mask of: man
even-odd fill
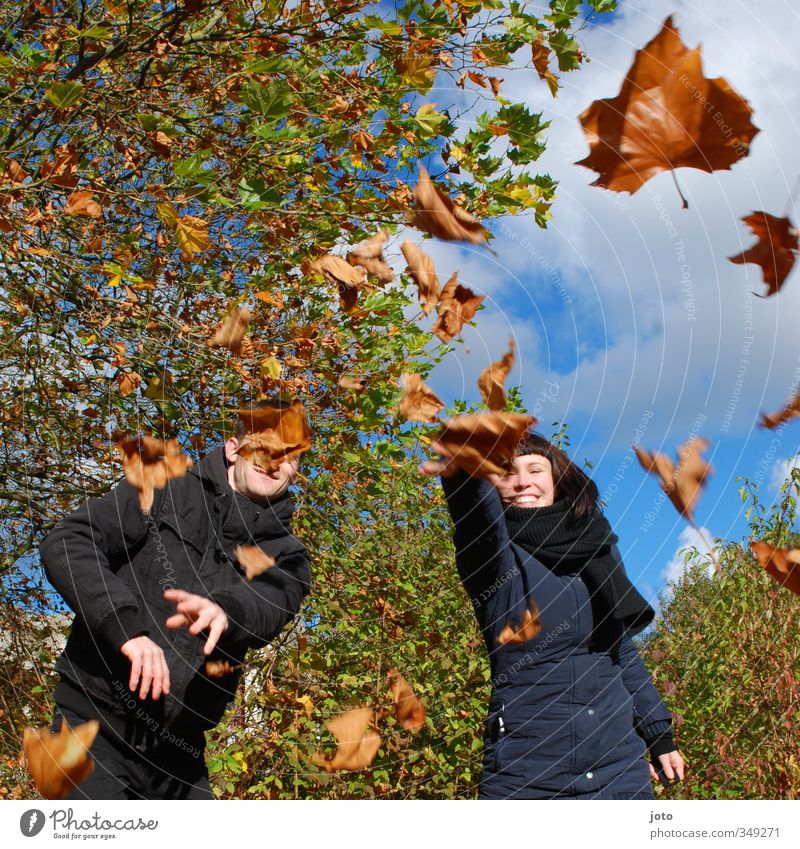
[[[102,498],[90,500],[61,522],[43,541],[40,549],[47,576],[76,614],[67,645],[56,667],[62,679],[55,692],[54,731],[65,721],[72,726],[96,718],[101,730],[90,750],[95,762],[95,772],[72,792],[68,799],[179,798],[212,798],[204,757],[204,732],[217,724],[236,689],[246,649],[265,645],[294,617],[310,587],[309,553],[289,529],[293,505],[287,490],[297,477],[298,461],[282,462],[277,472],[265,471],[236,453],[249,438],[241,425],[238,433],[185,474],[158,490],[148,515],[141,512],[137,491],[125,480]],[[233,552],[238,545],[258,546],[276,561],[273,566],[247,582]],[[234,669],[216,678],[206,661],[229,663]],[[285,406],[280,402],[261,402],[258,406]]]

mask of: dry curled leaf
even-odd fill
[[[205,673],[208,678],[221,678],[229,674],[236,672],[240,667],[232,664],[227,660],[207,660],[205,663]]]
[[[129,484],[137,490],[142,511],[148,514],[153,502],[154,490],[163,488],[169,480],[183,476],[192,465],[191,459],[180,451],[178,441],[174,438],[164,441],[149,436],[121,439],[115,443],[121,454],[124,475]]]
[[[330,254],[326,254],[313,262],[310,266],[311,270],[322,274],[325,280],[334,285],[357,289],[364,286],[367,281],[363,270],[354,267],[341,258]]]
[[[551,54],[549,46],[545,44],[543,32],[539,32],[531,45],[532,59],[532,63],[540,79],[546,81],[552,95],[557,97],[558,87],[558,80],[555,74],[550,70],[549,65]]]
[[[419,298],[424,314],[428,315],[439,302],[441,287],[432,259],[414,244],[409,241],[404,241],[401,246],[401,250],[408,265],[408,269],[417,286]]]
[[[774,580],[794,593],[800,596],[800,549],[787,549],[775,547],[767,543],[752,541],[750,547],[758,562]]]
[[[247,330],[250,319],[250,311],[246,308],[233,310],[219,327],[214,335],[207,343],[210,348],[225,348],[237,356],[241,353],[243,338]]]
[[[316,752],[312,758],[313,762],[329,772],[344,770],[360,770],[370,766],[381,744],[381,739],[375,727],[373,710],[369,708],[359,708],[344,713],[328,722],[325,727],[337,738],[338,748],[333,757],[328,758],[321,752]]]
[[[541,631],[541,625],[539,619],[539,609],[535,602],[531,599],[529,608],[524,611],[519,625],[506,624],[496,639],[500,645],[517,644],[523,643],[536,637]]]
[[[478,381],[478,386],[485,404],[491,410],[503,410],[506,405],[505,381],[514,364],[514,352],[515,348],[513,338],[508,339],[509,349],[500,362],[496,362],[481,372]]]
[[[459,416],[446,423],[435,439],[444,449],[443,453],[454,458],[456,465],[473,477],[487,478],[490,474],[504,475],[510,470],[516,447],[527,430],[535,425],[537,419],[522,414],[494,411]]]
[[[402,417],[408,421],[431,422],[437,421],[437,414],[444,408],[444,404],[429,387],[424,384],[420,375],[415,373],[404,373],[402,377],[404,393],[399,405],[399,410]]]
[[[415,212],[410,225],[444,240],[465,241],[475,244],[482,244],[486,239],[487,231],[474,217],[461,207],[455,204],[452,199],[432,182],[425,168],[420,167],[420,178],[414,191],[414,202]]]
[[[709,440],[695,437],[677,448],[678,464],[677,469],[670,458],[660,452],[654,454],[635,446],[634,450],[641,465],[646,471],[656,474],[663,490],[680,514],[692,522],[694,506],[708,477],[714,472],[711,465],[700,457],[700,452],[707,450],[710,446]]]
[[[256,577],[273,567],[275,564],[275,559],[258,546],[254,545],[240,545],[235,548],[234,553],[248,581],[252,581]]]
[[[38,729],[25,729],[23,737],[23,745],[27,766],[37,790],[44,798],[53,800],[60,799],[67,795],[94,771],[94,762],[88,752],[99,730],[99,721],[93,720],[71,728],[63,721],[60,731],[54,734],[46,727]]]
[[[401,727],[415,734],[419,733],[425,725],[426,712],[424,706],[414,693],[413,689],[403,676],[395,669],[390,669],[388,675],[389,686],[391,690],[395,709],[395,715]]]
[[[750,120],[752,113],[746,101],[722,78],[710,80],[703,76],[700,48],[690,49],[682,42],[669,17],[657,36],[636,54],[617,97],[595,101],[581,114],[580,119],[590,147],[590,154],[578,163],[598,172],[599,176],[593,184],[617,191],[635,192],[650,178],[661,172],[682,167],[692,167],[708,172],[729,168],[748,153],[751,141],[758,131]]]
[[[458,272],[455,272],[448,281],[441,293],[439,302],[437,319],[431,331],[440,338],[442,342],[447,343],[452,339],[460,334],[464,324],[473,318],[485,295],[477,295],[468,288],[458,283],[457,276]]]
[[[293,459],[309,449],[311,445],[311,432],[305,414],[304,406],[298,399],[294,399],[290,406],[280,408],[271,406],[236,410],[245,426],[248,437],[237,449],[237,453],[261,468],[277,471],[281,463]]]
[[[789,420],[800,416],[800,390],[797,390],[791,400],[781,411],[771,414],[761,414],[761,426],[768,429],[773,429],[782,423]]]
[[[119,386],[120,393],[123,397],[128,395],[137,389],[141,383],[142,377],[136,372],[120,372],[116,375],[116,379]]]
[[[732,262],[737,264],[754,263],[761,266],[764,281],[768,287],[767,296],[775,294],[779,291],[792,269],[796,258],[795,254],[800,248],[798,233],[787,217],[779,218],[768,213],[762,211],[753,213],[741,219],[751,230],[758,240],[756,244],[739,254],[728,258]]]
[[[371,276],[377,277],[381,284],[391,283],[395,278],[394,270],[386,263],[383,253],[383,246],[388,238],[388,233],[381,229],[378,233],[354,246],[352,250],[347,254],[347,262],[352,265],[361,267]]]
[[[337,382],[337,387],[347,390],[353,391],[359,394],[363,393],[366,388],[365,380],[362,378],[358,378],[346,376],[342,376]]]
[[[91,191],[80,190],[72,192],[67,199],[64,210],[65,214],[81,215],[93,218],[99,218],[102,214],[102,209],[95,199]]]

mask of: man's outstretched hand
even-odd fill
[[[212,652],[221,636],[228,629],[228,621],[227,616],[220,606],[206,597],[194,594],[178,589],[169,589],[164,592],[165,600],[176,603],[176,613],[166,620],[167,627],[175,629],[189,625],[189,632],[194,635],[198,635],[203,631],[208,630],[208,637],[204,647],[204,652],[207,656]]]
[[[142,635],[129,640],[121,646],[120,651],[131,663],[131,674],[128,687],[131,693],[135,693],[140,681],[139,699],[145,699],[151,691],[153,700],[158,700],[161,694],[168,694],[170,683],[169,672],[163,650],[147,636]]]

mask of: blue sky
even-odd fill
[[[766,0],[755,6],[734,0],[621,2],[618,13],[579,33],[591,61],[579,72],[564,76],[560,97],[554,101],[533,71],[506,71],[503,95],[526,103],[552,121],[547,150],[535,170],[549,173],[561,183],[550,226],[543,232],[527,217],[490,222],[495,256],[483,249],[425,242],[443,280],[458,268],[461,282],[487,294],[485,308],[464,335],[465,345],[450,353],[429,381],[442,398],[478,400],[476,381],[480,370],[503,354],[509,334],[514,336],[520,353],[509,383],[521,385],[528,409],[537,408],[543,433],[550,434],[553,420],[569,422],[572,458],[595,463],[594,478],[607,503],[606,513],[619,536],[628,571],[651,601],[676,572],[677,551],[697,538],[634,459],[630,447],[639,432],[642,447],[671,454],[692,432],[712,440],[707,456],[716,470],[696,509],[696,522],[712,536],[738,540],[746,533],[737,475],[758,479],[765,499],[774,494],[786,461],[800,450],[800,422],[790,423],[779,435],[756,428],[760,412],[780,409],[800,379],[800,335],[795,328],[800,311],[800,266],[777,296],[765,300],[752,295],[764,291],[759,267],[735,265],[726,260],[754,241],[740,219],[755,209],[783,216],[800,172],[797,162],[800,77],[794,56],[800,39],[800,11],[786,0]],[[706,77],[724,76],[750,104],[759,130],[748,156],[730,170],[707,173],[683,168],[677,175],[691,206],[685,211],[668,172],[651,180],[633,196],[592,188],[593,172],[574,164],[589,152],[577,117],[594,99],[616,96],[635,51],[655,36],[670,13],[687,46],[702,43]],[[436,91],[434,99],[445,105],[449,94]]]

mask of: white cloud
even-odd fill
[[[791,457],[776,460],[772,466],[769,486],[771,490],[778,491],[788,477],[792,469],[800,467],[800,452]]]
[[[666,565],[662,573],[663,582],[667,585],[678,581],[687,569],[684,557],[686,550],[695,547],[700,553],[710,553],[709,542],[713,539],[707,528],[702,527],[698,530],[690,526],[686,526],[680,534],[678,547],[673,557]],[[709,562],[707,573],[709,578],[714,574],[714,565]]]

